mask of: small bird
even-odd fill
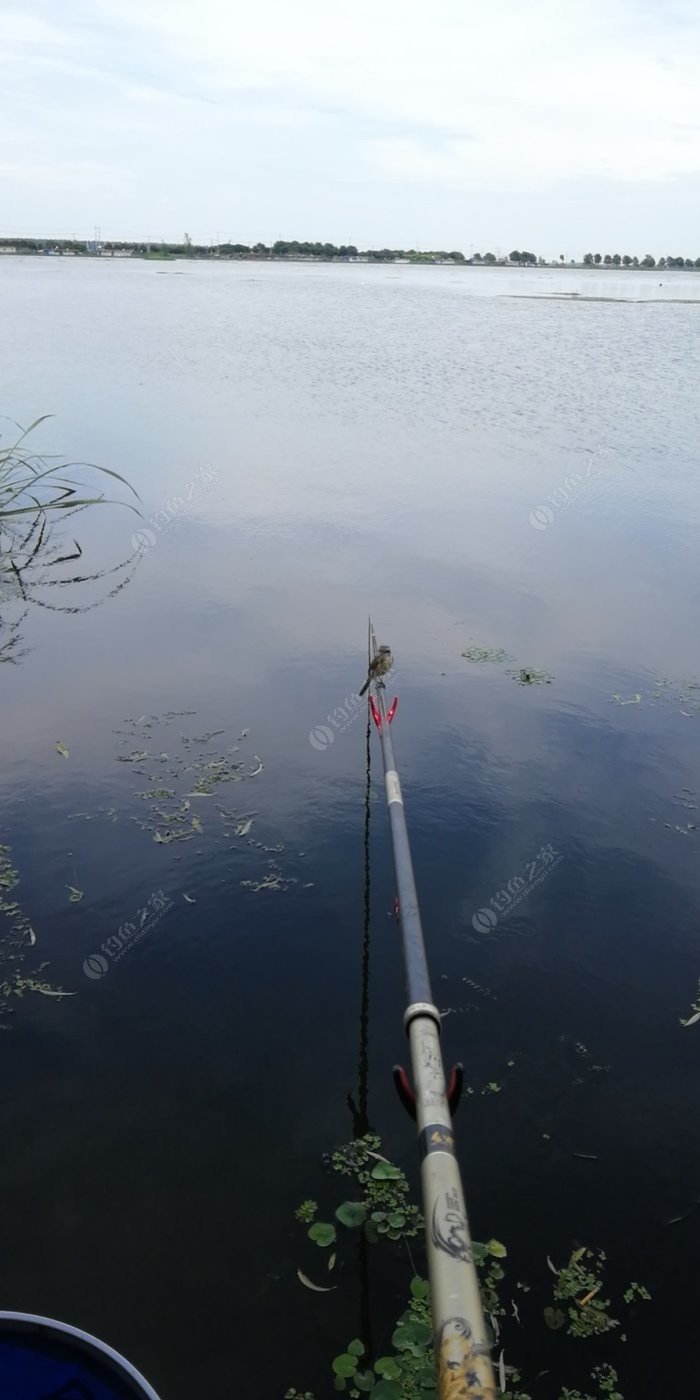
[[[360,697],[364,695],[372,681],[380,681],[382,677],[389,672],[393,664],[393,659],[390,646],[383,645],[379,647],[378,652],[369,665],[367,680],[366,681],[359,693]]]

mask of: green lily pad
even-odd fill
[[[337,1209],[335,1213],[336,1219],[342,1224],[348,1228],[357,1228],[363,1224],[367,1215],[367,1206],[362,1202],[345,1201]]]
[[[401,1370],[394,1357],[388,1356],[378,1359],[374,1364],[374,1368],[377,1373],[388,1380],[397,1379],[401,1376]]]
[[[365,1349],[364,1345],[360,1339],[355,1339],[349,1343],[347,1349],[348,1354],[357,1357],[361,1357],[364,1353]]]
[[[564,1325],[566,1320],[565,1315],[560,1308],[546,1307],[544,1310],[544,1319],[547,1326],[552,1330],[560,1330]]]
[[[308,1237],[319,1246],[324,1248],[330,1246],[336,1238],[336,1232],[335,1227],[331,1224],[323,1222],[317,1222],[311,1226],[308,1232]]]
[[[366,1371],[357,1371],[354,1376],[353,1381],[354,1386],[361,1392],[373,1392],[375,1384],[376,1378],[372,1370]]]
[[[344,1353],[335,1357],[332,1363],[332,1368],[337,1377],[349,1378],[354,1376],[357,1368],[357,1358],[349,1353]]]
[[[423,1348],[431,1341],[431,1330],[426,1324],[417,1320],[413,1320],[399,1326],[395,1331],[392,1337],[392,1342],[398,1351],[415,1347]]]
[[[399,1168],[388,1162],[377,1162],[372,1170],[371,1175],[374,1180],[394,1180],[400,1178],[402,1174]]]
[[[375,1387],[371,1393],[373,1400],[402,1400],[402,1394],[400,1386],[394,1379],[382,1379]]]

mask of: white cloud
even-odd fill
[[[129,190],[133,180],[132,172],[116,166],[89,161],[65,161],[57,164],[41,163],[28,164],[24,162],[0,161],[0,178],[8,185],[27,186],[51,195],[51,206],[47,201],[47,232],[51,222],[48,212],[53,205],[55,193],[83,192],[88,187],[97,195],[105,191],[126,194]]]
[[[346,218],[348,188],[357,190],[356,226],[346,234],[370,240],[380,182],[385,205],[418,198],[416,185],[429,186],[435,200],[453,201],[466,193],[490,195],[530,196],[533,212],[545,191],[576,181],[597,192],[597,217],[603,222],[610,189],[694,180],[700,173],[700,11],[685,2],[656,7],[638,0],[589,0],[585,6],[534,0],[525,8],[519,0],[433,0],[357,0],[350,10],[311,0],[252,6],[245,0],[202,0],[198,6],[178,0],[67,0],[60,12],[46,0],[23,11],[0,9],[2,100],[22,103],[20,155],[36,167],[52,143],[51,158],[75,159],[65,143],[78,140],[80,160],[131,167],[148,225],[152,210],[180,225],[184,187],[210,219],[229,221],[235,207],[227,186],[238,182],[247,225],[255,219],[257,166],[259,205],[290,233],[304,201],[314,219],[333,209],[333,185],[344,186],[343,202],[336,196],[337,217]],[[155,167],[172,184],[179,147],[181,173],[170,193],[159,188],[157,208],[151,173]],[[296,167],[302,188],[296,203],[289,196],[289,178]],[[216,184],[211,171],[218,164],[228,179]]]

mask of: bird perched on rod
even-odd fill
[[[375,656],[371,661],[369,666],[367,679],[359,693],[360,697],[364,695],[372,681],[381,681],[381,678],[389,672],[393,664],[393,659],[390,646],[382,645]]]

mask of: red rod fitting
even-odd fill
[[[395,696],[393,700],[390,708],[387,714],[387,721],[390,725],[395,715],[398,703],[398,696]]]
[[[381,717],[373,696],[370,692],[369,698],[370,710],[375,724],[378,730],[381,728]]]
[[[403,1067],[396,1064],[393,1068],[394,1082],[401,1102],[411,1118],[416,1120],[416,1102],[414,1090]],[[452,1066],[446,1090],[446,1095],[450,1112],[453,1117],[456,1113],[461,1099],[464,1073],[462,1062]]]

